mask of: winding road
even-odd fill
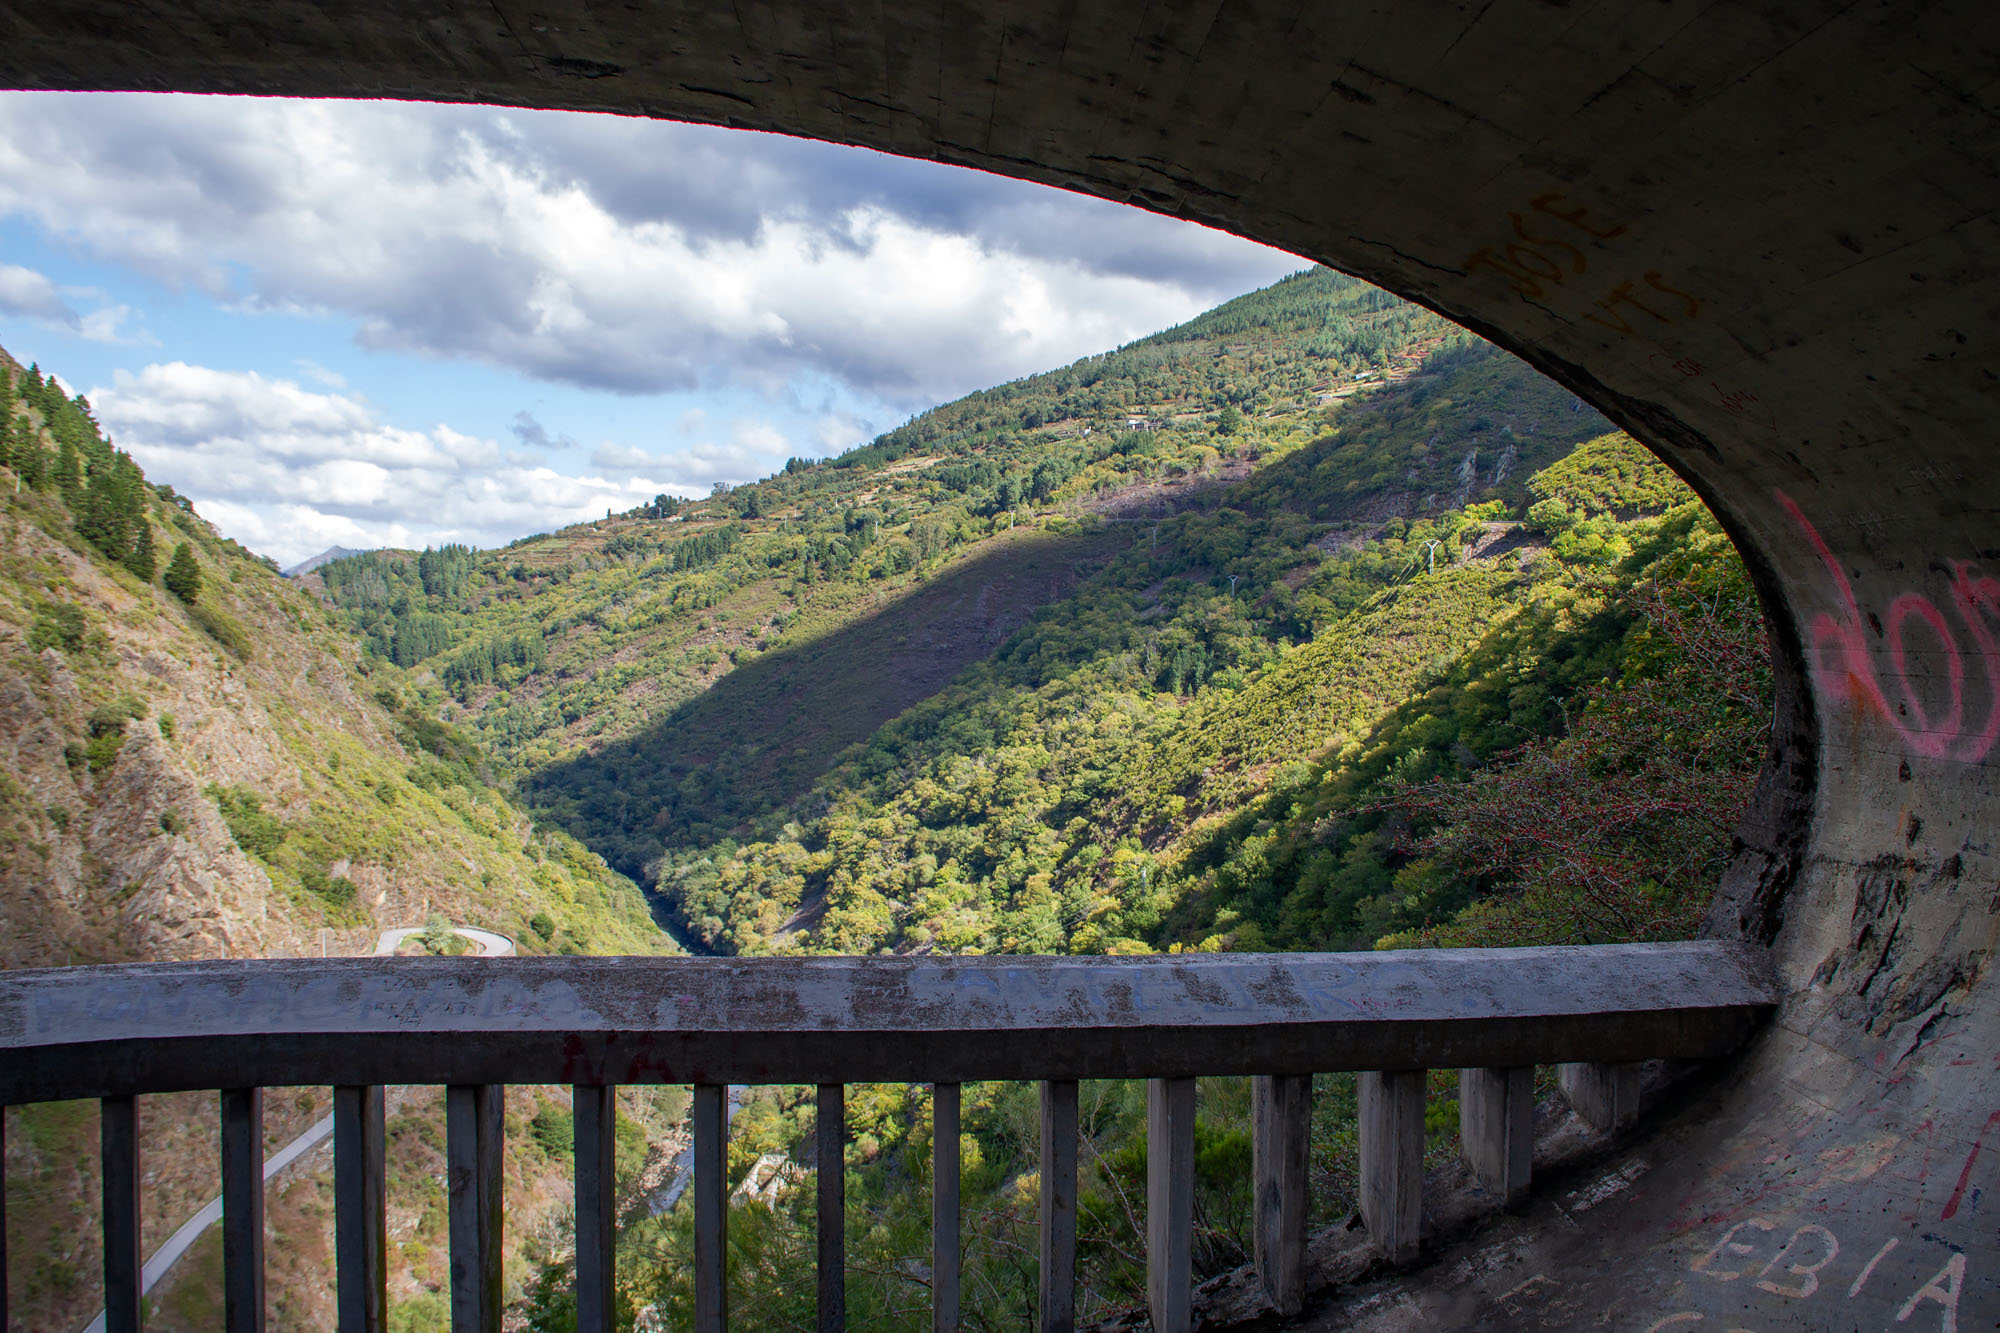
[[[141,1277],[141,1293],[149,1293],[205,1232],[222,1218],[222,1199],[217,1195],[170,1236],[167,1241],[143,1263]],[[328,1114],[266,1159],[262,1173],[266,1184],[333,1134],[333,1117]],[[509,956],[515,952],[515,942],[502,934],[471,927],[454,926],[452,932],[477,944],[483,957]],[[382,933],[373,952],[377,956],[393,955],[405,940],[428,928],[420,926],[393,929]],[[105,1333],[107,1319],[101,1309],[82,1333]]]
[[[685,1190],[691,1178],[694,1148],[691,1142],[676,1156],[669,1179],[649,1194],[646,1199],[647,1217],[652,1218],[659,1217],[671,1209]],[[726,1124],[732,1123],[741,1106],[743,1088],[738,1085],[729,1085],[726,1092]]]

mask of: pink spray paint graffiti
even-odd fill
[[[2000,737],[2000,641],[1987,617],[2000,618],[2000,579],[1982,574],[1972,562],[1952,561],[1951,603],[1970,644],[1962,644],[1944,613],[1932,599],[1912,591],[1896,596],[1882,617],[1867,616],[1864,623],[1886,642],[1896,701],[1885,691],[1849,579],[1824,540],[1789,495],[1779,490],[1775,497],[1799,527],[1829,574],[1839,605],[1838,613],[1819,613],[1807,627],[1807,646],[1823,688],[1878,712],[1914,752],[1926,758],[1972,762],[1985,758]],[[1934,640],[1943,697],[1926,704],[1913,686],[1912,656],[1919,646],[1905,631]],[[1984,723],[1975,730],[1967,722],[1966,680],[1969,658],[1982,669],[1987,684]],[[1935,679],[1939,672],[1925,672],[1923,678]]]

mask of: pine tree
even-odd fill
[[[124,560],[125,567],[143,582],[151,582],[157,571],[157,558],[151,523],[143,515],[139,518],[137,537],[131,552]]]
[[[189,544],[184,542],[178,544],[161,580],[172,593],[185,603],[191,606],[198,602],[202,584],[202,576]]]
[[[81,460],[71,440],[66,437],[60,440],[55,458],[54,479],[56,488],[73,510],[78,506],[82,494],[83,480],[81,469]]]
[[[138,530],[144,521],[145,480],[135,461],[121,451],[113,451],[91,467],[75,521],[80,534],[109,559],[123,562],[131,558]]]
[[[22,483],[39,490],[46,484],[48,455],[41,445],[37,432],[29,415],[24,411],[15,416],[13,424],[13,440],[10,450],[11,463]]]

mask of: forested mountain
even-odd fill
[[[523,952],[655,953],[669,950],[637,887],[559,829],[539,827],[499,788],[473,739],[423,710],[395,667],[366,656],[311,597],[213,528],[102,436],[85,400],[0,352],[0,863],[0,967],[203,958],[370,953],[382,929],[450,920],[510,934]],[[22,1328],[81,1328],[97,1305],[95,1103],[8,1107],[5,1146],[10,1309]],[[147,1241],[157,1243],[217,1189],[213,1093],[145,1099]],[[326,1321],[329,1293],[315,1256],[327,1253],[330,1207],[309,1171],[273,1191],[274,1297],[283,1326]],[[439,1280],[442,1218],[419,1215],[441,1155],[411,1107],[398,1113],[393,1173],[415,1205],[399,1294]],[[197,1250],[159,1294],[149,1328],[208,1328],[219,1251]],[[549,1154],[519,1158],[513,1179],[524,1227],[549,1214],[561,1191],[548,1188]],[[326,1090],[300,1090],[267,1100],[271,1133],[289,1137],[326,1111]]]
[[[830,463],[795,460],[779,475],[691,505],[663,498],[639,512],[484,552],[400,553],[386,552],[330,563],[316,572],[328,593],[380,656],[423,665],[467,707],[470,724],[516,772],[529,775],[635,734],[749,659],[824,639],[977,555],[991,562],[976,582],[989,601],[954,617],[950,601],[897,609],[895,637],[921,641],[929,669],[905,652],[880,665],[930,680],[982,658],[1033,609],[1104,555],[1101,537],[1080,549],[991,541],[1025,526],[1039,539],[1062,539],[1106,505],[1127,521],[1218,479],[1243,472],[1256,451],[1311,439],[1326,408],[1406,371],[1451,331],[1441,320],[1342,276],[1315,269],[1151,340],[947,404]],[[637,874],[661,840],[610,810],[574,810],[571,815],[624,870]],[[824,739],[837,751],[929,691],[883,698],[859,727]],[[1452,491],[1449,466],[1408,478],[1387,470],[1373,482],[1382,494],[1419,484]],[[726,792],[703,796],[734,814],[741,805]],[[934,611],[948,622],[928,634],[923,621]],[[545,650],[547,670],[525,658]],[[764,802],[761,785],[741,800]]]
[[[1434,514],[1489,491],[1518,502],[1528,470],[1605,426],[1567,395],[1420,310],[1342,276],[1315,269],[1124,350],[949,403],[834,461],[793,463],[780,475],[692,505],[671,502],[491,552],[377,553],[322,566],[321,585],[380,656],[421,667],[457,704],[447,703],[550,809],[631,874],[667,848],[751,831],[749,822],[801,794],[837,754],[1003,644],[1032,614],[1144,540],[1152,565],[1140,587],[1171,580],[1174,600],[1206,578],[1225,588],[1232,569],[1205,566],[1210,527],[1177,515],[1220,505],[1224,486],[1328,436],[1339,417],[1340,458],[1315,482],[1314,505],[1253,499],[1258,522],[1224,538],[1262,571],[1242,631],[1270,642],[1308,638],[1317,617],[1355,591],[1333,577],[1298,590],[1263,577],[1321,561],[1325,549],[1357,545],[1391,516]],[[1231,667],[1232,647],[1208,631],[1201,646],[1168,641],[1163,660],[1194,686]]]
[[[1313,269],[1151,339],[936,408],[866,446],[694,504],[672,501],[493,552],[376,553],[326,564],[317,577],[375,653],[403,665],[508,765],[535,807],[656,890],[705,948],[1058,950],[1366,946],[1384,934],[1436,923],[1496,879],[1445,873],[1374,806],[1396,781],[1473,771],[1497,753],[1561,730],[1569,696],[1618,673],[1641,615],[1616,567],[1638,546],[1728,551],[1674,478],[1571,396],[1485,344],[1354,280]],[[1301,837],[1274,816],[1296,805],[1320,832]],[[1496,703],[1494,672],[1521,676]]]

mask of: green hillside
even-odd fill
[[[9,775],[0,787],[1,881],[22,897],[65,888],[69,864],[87,862],[80,905],[11,913],[6,964],[301,952],[323,926],[358,946],[378,926],[411,924],[436,910],[520,937],[523,950],[659,951],[660,937],[632,886],[558,830],[537,830],[501,790],[473,739],[422,711],[398,670],[357,651],[314,600],[208,524],[169,488],[156,488],[97,429],[86,402],[0,354],[13,393],[0,393],[1,460],[22,483],[0,491],[0,672],[11,710]],[[211,833],[228,844],[219,916],[206,929],[174,937],[124,899],[142,896],[154,915],[205,868],[176,850],[213,851]],[[249,914],[249,898],[260,902],[254,931],[234,933],[229,913]]]
[[[523,952],[661,953],[672,949],[636,886],[559,828],[539,826],[500,788],[472,738],[420,708],[400,669],[364,654],[312,597],[212,527],[103,438],[84,400],[0,352],[0,922],[0,967],[204,958],[371,953],[382,929],[458,921],[507,933]],[[11,1312],[21,1328],[80,1328],[98,1306],[96,1104],[87,1102],[8,1108],[5,1163]],[[155,1244],[218,1190],[213,1093],[144,1099],[147,1239]],[[272,1192],[272,1292],[281,1327],[329,1325],[329,1188],[308,1170]],[[406,1208],[398,1298],[442,1280],[446,1252],[436,1109],[419,1099],[392,1119],[392,1192]],[[212,1234],[159,1294],[148,1328],[214,1328],[220,1257]],[[530,1152],[514,1156],[509,1205],[523,1227],[553,1218],[568,1194],[566,1161]],[[328,1090],[297,1089],[268,1098],[269,1131],[282,1141],[328,1111]],[[526,1089],[510,1105],[532,1117],[564,1094]],[[418,941],[449,949],[457,938],[441,931]]]
[[[1525,503],[1527,474],[1605,426],[1567,394],[1424,312],[1342,276],[1313,269],[1152,339],[936,408],[864,447],[692,505],[670,501],[491,552],[376,553],[323,566],[320,586],[374,650],[432,683],[444,715],[469,727],[520,782],[531,801],[629,874],[644,877],[663,854],[764,832],[854,745],[1005,645],[1037,609],[1073,596],[1102,616],[1108,599],[1142,598],[1119,614],[1145,616],[1173,693],[1191,692],[1219,670],[1226,683],[1374,591],[1423,521],[1478,497]],[[1224,590],[1238,576],[1237,610],[1210,626],[1185,605],[1197,590]]]
[[[939,406],[863,447],[694,504],[671,501],[492,552],[371,553],[320,570],[325,593],[378,655],[406,665],[442,714],[478,734],[541,813],[647,883],[702,948],[1092,951],[1109,948],[1364,946],[1490,884],[1491,876],[1428,896],[1393,890],[1399,855],[1371,813],[1284,855],[1255,889],[1238,902],[1240,821],[1306,781],[1366,805],[1390,771],[1363,759],[1400,744],[1400,775],[1468,772],[1498,752],[1561,729],[1567,697],[1612,673],[1637,616],[1609,571],[1692,497],[1572,396],[1492,348],[1354,280],[1313,269],[1130,347]],[[1446,710],[1403,738],[1406,699],[1487,661],[1521,675],[1497,715],[1487,682],[1467,679]],[[1720,539],[1693,511],[1672,521],[1682,543]]]
[[[1411,871],[1379,805],[1402,783],[1478,771],[1497,755],[1561,730],[1595,686],[1638,677],[1643,646],[1659,632],[1639,593],[1683,600],[1728,589],[1738,634],[1761,635],[1754,601],[1722,535],[1684,492],[1668,507],[1643,487],[1675,482],[1631,443],[1607,435],[1578,453],[1595,465],[1531,476],[1538,486],[1569,476],[1616,487],[1619,468],[1640,470],[1619,493],[1631,518],[1603,514],[1557,532],[1496,519],[1489,501],[1324,560],[1292,589],[1249,556],[1181,555],[1211,569],[1245,568],[1237,593],[1160,574],[1151,546],[1127,553],[1073,597],[1049,607],[1002,651],[876,734],[756,835],[666,853],[659,888],[711,947],[1088,952],[1177,947],[1363,947],[1463,906],[1492,879]],[[1720,764],[1745,784],[1755,765],[1764,685],[1727,719],[1735,737]],[[1235,539],[1257,514],[1227,508],[1177,521],[1176,539],[1191,546]],[[1678,889],[1704,898],[1744,786]],[[1284,633],[1323,601],[1310,632]],[[1251,551],[1283,550],[1261,531]],[[1243,595],[1253,577],[1269,596]]]

